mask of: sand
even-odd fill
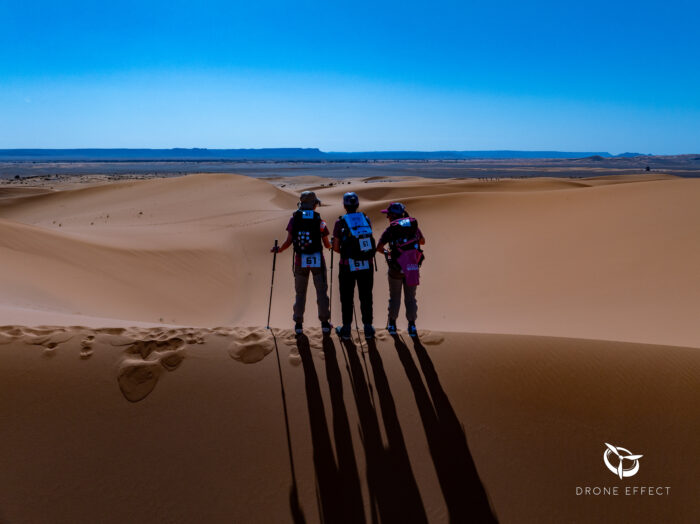
[[[696,313],[700,308],[700,180],[653,175],[576,180],[549,178],[505,180],[350,179],[350,185],[317,178],[260,180],[235,175],[209,174],[173,178],[111,182],[107,179],[52,188],[0,185],[0,403],[1,522],[237,522],[483,521],[491,513],[501,522],[699,521],[696,474],[699,453],[700,337]],[[271,324],[276,337],[264,329],[269,297],[272,241],[285,238],[284,227],[303,187],[313,187],[324,204],[318,209],[332,228],[344,191],[355,190],[378,232],[386,221],[379,211],[394,199],[406,203],[428,239],[419,295],[419,341],[381,333],[375,344],[341,344],[335,336],[323,339],[309,298],[306,337],[296,338],[290,330],[293,293],[290,251],[278,256]],[[606,441],[644,455],[638,476],[620,481],[602,464]],[[666,496],[578,496],[577,486],[671,486]],[[375,285],[375,326],[384,325],[387,290],[381,259]],[[336,281],[333,299],[333,321],[340,320]]]

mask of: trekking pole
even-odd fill
[[[333,279],[333,264],[334,252],[332,248],[331,247],[330,264],[330,287],[329,310],[329,317],[333,318],[332,317],[332,301]]]
[[[267,324],[266,328],[271,332],[274,344],[278,370],[283,408],[287,441],[288,452],[292,479],[292,485],[290,491],[290,504],[292,508],[293,520],[296,522],[304,523],[305,519],[300,507],[299,508],[298,493],[290,432],[288,410],[279,354],[278,343],[274,331],[269,327],[276,263],[276,257],[278,249],[278,241],[276,238],[274,246],[270,296],[268,310]]]
[[[269,303],[268,311],[267,324],[265,328],[270,329],[269,323],[270,323],[271,304],[272,300],[274,281],[276,261],[276,257],[278,249],[278,239],[275,240],[274,249],[273,259],[272,272],[271,283]]]

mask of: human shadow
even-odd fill
[[[349,522],[361,524],[365,522],[364,506],[349,420],[343,394],[343,383],[335,346],[330,336],[323,336],[323,346],[326,375],[330,393],[333,422],[333,433],[337,456],[339,487],[342,491],[345,512]]]
[[[292,478],[292,483],[290,487],[289,497],[290,511],[294,524],[305,524],[306,520],[299,501],[295,467],[293,457],[289,425],[289,420],[286,400],[286,396],[283,379],[279,355],[279,350],[276,336],[273,330],[270,330],[274,343],[279,378],[280,382],[281,394],[286,432],[287,445],[290,464],[290,470]]]
[[[360,424],[360,430],[366,458],[366,472],[369,491],[372,522],[427,522],[427,517],[411,466],[398,419],[395,406],[380,356],[373,341],[368,341],[368,350],[383,423],[387,438],[387,447],[383,443],[378,413],[373,402],[369,379],[366,375],[356,345],[351,341],[342,341],[348,372],[350,376]]]
[[[322,397],[319,379],[313,360],[308,338],[302,334],[295,339],[304,370],[307,402],[311,433],[318,508],[321,522],[336,523],[364,523],[364,509],[352,442],[351,434],[343,397],[341,374],[335,356],[335,349],[329,337],[324,337],[324,349],[333,413],[334,438],[338,460],[336,461]]]
[[[469,449],[466,434],[441,384],[434,366],[425,348],[417,337],[413,338],[414,349],[425,380],[425,384],[408,348],[400,337],[394,334],[393,339],[399,357],[412,388],[440,485],[447,507],[451,522],[468,522],[491,523],[497,522]]]

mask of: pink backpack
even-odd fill
[[[397,261],[406,279],[406,284],[410,286],[417,286],[420,282],[420,265],[422,254],[418,249],[411,249],[410,250],[404,251],[400,254]]]
[[[420,248],[419,241],[417,234],[417,221],[411,217],[405,217],[391,222],[391,227],[395,229],[397,239],[391,244],[392,256],[401,269],[406,279],[406,285],[415,286],[419,285],[420,279],[420,266],[424,259],[424,254]]]

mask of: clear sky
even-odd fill
[[[260,1],[63,1],[0,0],[0,148],[79,147],[318,147],[325,151],[502,149],[633,152],[660,154],[700,153],[700,4],[696,1],[478,1]]]

